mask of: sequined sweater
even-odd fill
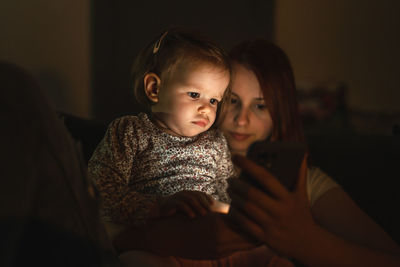
[[[141,113],[137,116],[126,116],[116,119],[110,124],[104,137],[96,149],[89,162],[88,167],[89,176],[93,181],[100,195],[101,201],[101,214],[104,220],[117,223],[128,223],[138,225],[144,223],[151,208],[159,196],[167,196],[183,190],[194,190],[206,193],[223,202],[229,202],[229,197],[226,191],[227,185],[226,179],[234,175],[234,170],[226,140],[218,130],[211,129],[194,137],[182,137],[174,136],[164,132],[153,123],[146,114]]]

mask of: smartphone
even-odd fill
[[[296,183],[302,161],[306,152],[306,145],[300,142],[284,141],[271,142],[267,141],[260,141],[252,144],[247,153],[247,157],[259,165],[265,168],[273,174],[288,190],[292,191]],[[246,174],[246,172],[242,172],[240,177],[246,180],[259,188],[261,188],[254,179],[252,179],[250,175]]]

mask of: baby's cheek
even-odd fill
[[[212,124],[215,122],[216,116],[216,112],[212,113],[210,113],[209,118],[209,119]]]

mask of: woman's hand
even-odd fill
[[[230,179],[228,191],[232,199],[230,210],[228,215],[231,220],[258,241],[261,241],[277,251],[287,256],[292,256],[294,251],[302,246],[315,225],[316,225],[312,217],[307,196],[306,185],[307,167],[306,158],[304,158],[301,166],[297,183],[293,192],[288,191],[270,172],[248,159],[242,156],[235,156],[233,159],[235,164],[251,176],[249,179],[255,179],[263,188],[257,188],[251,185],[242,179]]]
[[[174,214],[180,211],[184,213],[191,218],[194,218],[199,215],[203,216],[210,211],[210,207],[214,201],[212,197],[202,192],[196,191],[182,191],[166,197],[159,198],[155,206],[150,213],[150,218],[155,218],[169,216]]]
[[[228,255],[236,251],[252,249],[256,246],[246,237],[236,231],[231,226],[226,220],[227,215],[211,212],[203,216],[191,219],[182,214],[178,214],[149,221],[146,225],[135,227],[136,226],[127,227],[117,234],[113,241],[113,245],[119,253],[125,252],[131,250],[146,250],[164,256],[173,256],[191,259],[217,259]]]

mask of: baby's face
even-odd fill
[[[206,64],[201,64],[194,67],[185,65],[179,66],[174,72],[173,77],[171,77],[166,85],[161,84],[158,101],[152,108],[152,112],[156,115],[162,127],[167,128],[169,133],[181,136],[195,136],[209,129],[215,121],[218,103],[222,100],[223,95],[229,83],[229,72]]]

